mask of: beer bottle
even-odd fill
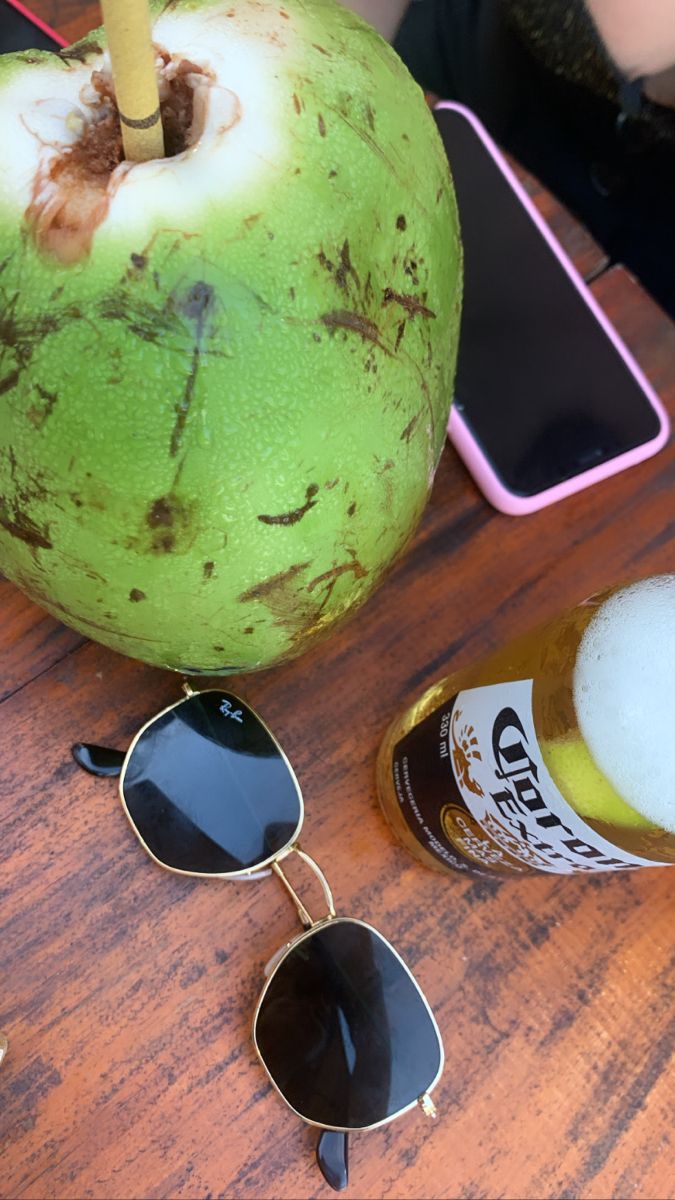
[[[378,791],[385,814],[400,840],[425,864],[436,869],[516,876],[539,871],[567,874],[675,864],[675,736],[672,695],[675,678],[675,575],[661,575],[602,592],[468,669],[458,671],[427,690],[387,731],[378,758]]]

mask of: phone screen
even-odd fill
[[[4,0],[0,0],[0,53],[13,52],[32,49],[51,50],[58,49],[58,44],[48,33],[44,32],[38,27],[26,16]]]
[[[457,111],[439,109],[435,114],[451,167],[456,190],[465,256],[464,299],[454,403],[506,489],[519,496],[531,497],[657,437],[660,427],[658,415],[612,341],[595,317],[469,120]]]

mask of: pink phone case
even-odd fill
[[[29,9],[18,0],[7,0],[5,1],[27,19],[47,36],[52,38],[57,45],[64,47],[68,44],[65,39]]]
[[[448,435],[472,476],[488,500],[499,510],[510,515],[524,515],[541,509],[651,457],[664,446],[669,437],[670,427],[666,411],[646,378],[557,240],[533,204],[496,145],[475,115],[463,105],[445,101],[437,104],[436,109],[450,109],[462,115],[472,126],[528,213],[530,218],[549,245],[581,296],[635,378],[656,412],[660,426],[658,434],[647,442],[600,465],[579,474],[570,480],[543,491],[532,497],[521,497],[508,490],[497,476],[491,463],[465,423],[460,413],[453,408],[448,427]]]

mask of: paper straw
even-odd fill
[[[122,132],[124,151],[127,160],[139,162],[164,157],[164,139],[160,113],[154,49],[152,43],[148,0],[101,0]]]

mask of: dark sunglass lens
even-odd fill
[[[168,867],[195,873],[220,874],[250,869],[271,858],[293,838],[302,814],[298,786],[277,744],[253,712],[242,701],[227,693],[208,691],[187,699],[152,722],[139,738],[129,758],[122,785],[125,804],[138,833],[153,855]]]
[[[349,920],[335,919],[309,935],[287,954],[270,980],[257,1013],[254,1035],[259,1053],[276,1086],[294,1110],[312,1123],[345,1129],[362,1129],[382,1122],[411,1105],[433,1085],[441,1068],[442,1050],[436,1026],[417,984],[388,943],[371,927]]]

